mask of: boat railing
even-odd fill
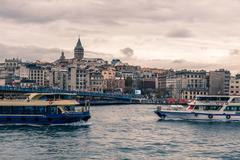
[[[79,112],[85,112],[90,111],[90,102],[91,101],[87,100],[85,101],[85,105],[80,107],[80,108],[75,111]]]
[[[90,111],[90,106],[81,106],[80,108],[76,109],[76,112],[85,112]]]
[[[185,110],[187,109],[181,106],[174,106],[176,107],[168,106],[157,106],[157,110],[159,111],[163,110],[176,111],[180,111]]]

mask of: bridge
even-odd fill
[[[134,103],[138,101],[137,98],[132,95],[121,94],[115,93],[111,93],[93,92],[76,91],[70,90],[65,90],[49,88],[30,88],[11,86],[0,86],[0,94],[13,94],[32,93],[72,93],[85,98],[90,98],[92,102],[91,103],[93,102],[97,104],[99,103],[102,104],[125,104]]]

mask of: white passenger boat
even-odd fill
[[[172,120],[178,120],[176,119],[184,120],[188,120],[209,121],[240,121],[240,96],[219,96],[206,95],[202,96],[196,96],[196,98],[193,102],[189,103],[189,106],[185,108],[178,110],[172,108],[168,108],[166,109],[160,106],[157,107],[157,110],[155,110],[155,113],[159,116],[161,120],[171,119]]]

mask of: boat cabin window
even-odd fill
[[[75,107],[73,106],[64,106],[64,110],[69,111],[75,111]]]
[[[206,111],[211,110],[220,110],[222,106],[211,106],[213,105],[209,106],[207,106],[203,105],[205,106],[201,105],[197,105],[197,107],[196,105],[194,109],[197,110],[206,110],[204,111],[208,110]]]
[[[195,106],[194,108],[195,110],[199,110],[199,106]]]
[[[68,100],[75,99],[75,95],[64,95],[58,94],[60,95],[57,94],[55,95],[44,95],[39,98],[41,100],[58,100],[59,99],[64,100]]]
[[[55,106],[48,107],[42,106],[0,106],[0,114],[57,114],[57,107]]]
[[[233,98],[231,102],[234,103],[240,103],[240,97],[235,97],[237,98]]]
[[[226,102],[231,98],[227,97],[196,97],[196,100],[201,101],[226,101]]]
[[[240,111],[240,106],[228,106],[223,110],[226,111]]]
[[[7,114],[11,113],[11,109],[12,111],[11,107],[0,107],[0,113],[3,114]]]

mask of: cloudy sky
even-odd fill
[[[240,72],[240,0],[203,0],[199,1],[193,0],[136,0],[132,1],[126,0],[45,0],[38,1],[28,0],[0,0],[0,60],[3,62],[4,58],[17,57],[24,59],[48,61],[52,61],[58,58],[62,49],[68,58],[73,57],[73,49],[79,35],[86,52],[85,57],[101,57],[108,60],[112,58],[120,58],[124,61],[137,65],[162,68],[173,68],[180,69],[185,68],[214,70],[218,68],[224,68],[229,69],[235,73]]]

